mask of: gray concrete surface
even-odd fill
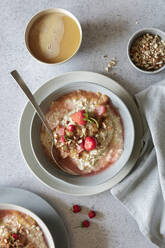
[[[17,69],[28,83],[29,87],[34,91],[48,80],[56,76],[65,72],[77,70],[86,70],[102,73],[111,77],[122,85],[133,94],[159,81],[165,77],[165,71],[153,76],[143,74],[133,69],[129,63],[127,58],[126,51],[127,42],[131,34],[140,28],[145,27],[156,27],[165,30],[165,2],[162,0],[153,1],[135,0],[129,0],[125,1],[119,0],[53,0],[5,0],[0,2],[0,56],[1,60],[0,73],[0,185],[16,186],[22,188],[28,189],[42,196],[59,209],[64,219],[69,230],[72,248],[152,248],[156,247],[142,236],[135,222],[123,206],[107,192],[91,197],[74,197],[61,194],[49,189],[37,180],[30,172],[20,152],[18,136],[18,129],[20,117],[27,100],[14,82],[8,73],[13,69]],[[83,31],[83,42],[79,53],[68,62],[64,64],[56,66],[41,64],[33,59],[26,49],[24,42],[24,32],[27,23],[34,14],[39,11],[51,7],[58,7],[65,8],[77,16],[82,25]],[[82,215],[76,216],[71,213],[70,208],[73,203],[78,203],[89,208],[93,207],[101,213],[93,222],[90,229],[75,229],[75,226],[79,225],[80,220],[86,217],[85,210]],[[106,61],[103,55],[108,55],[109,58],[115,57],[119,60],[117,65],[108,75],[105,71]]]

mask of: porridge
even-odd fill
[[[41,229],[33,218],[21,212],[13,210],[0,210],[0,248],[48,248],[44,235]]]
[[[58,161],[65,171],[71,171],[79,175],[95,174],[115,163],[121,155],[124,147],[124,133],[122,120],[118,111],[112,103],[108,96],[98,93],[80,90],[63,95],[52,103],[46,115],[47,121],[54,134],[55,154]],[[51,141],[44,126],[42,124],[41,131],[41,142],[45,152],[51,159],[51,148],[50,150]]]

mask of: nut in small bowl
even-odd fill
[[[153,28],[149,28],[147,29],[142,29],[134,33],[130,39],[129,40],[127,48],[127,52],[128,58],[133,67],[142,72],[149,74],[153,74],[157,73],[161,71],[165,68],[165,33],[162,31],[158,29]]]

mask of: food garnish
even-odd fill
[[[65,134],[65,127],[64,126],[60,126],[57,131],[57,132],[59,135],[60,136],[64,136]]]
[[[82,110],[77,112],[73,114],[72,115],[72,120],[76,123],[80,125],[85,126],[86,124],[85,116],[84,113],[85,115],[85,110]]]
[[[95,138],[90,136],[86,137],[84,144],[84,147],[86,151],[91,151],[96,148],[97,143]]]
[[[77,205],[73,205],[72,208],[73,213],[77,213],[81,211],[81,207],[80,206],[76,204]]]
[[[76,125],[70,124],[68,128],[69,132],[74,132],[75,130],[75,126]]]
[[[92,210],[91,209],[88,213],[89,218],[94,218],[96,216],[96,212]]]
[[[77,145],[77,147],[78,153],[82,153],[80,152],[84,151],[84,141],[81,142],[81,143]]]
[[[88,228],[90,226],[90,222],[88,220],[84,220],[83,222],[82,220],[81,227],[86,228]]]
[[[101,105],[96,107],[96,112],[98,116],[102,116],[106,111],[106,106],[105,105]]]
[[[60,142],[65,143],[66,142],[65,137],[66,136],[61,136],[60,138]]]
[[[86,111],[84,114],[85,117],[84,120],[90,123],[95,123],[97,127],[98,128],[99,128],[99,124],[97,120],[94,118],[90,116],[89,115]]]

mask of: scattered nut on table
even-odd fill
[[[108,73],[112,67],[116,66],[117,62],[116,58],[112,58],[108,63],[107,67],[105,67],[105,69]]]

